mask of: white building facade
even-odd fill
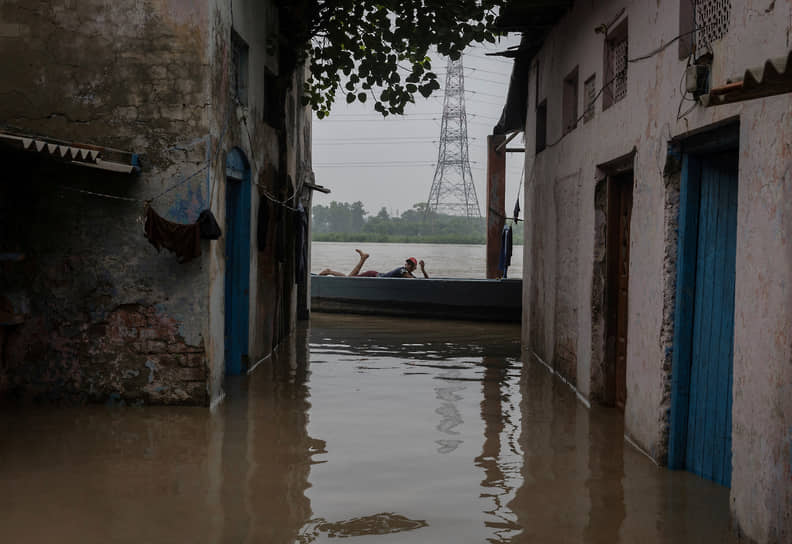
[[[731,488],[731,509],[741,534],[757,542],[792,542],[792,93],[792,3],[762,0],[611,0],[595,2],[559,2],[550,12],[546,2],[517,2],[504,15],[512,30],[523,30],[522,61],[531,63],[523,97],[527,96],[523,340],[526,358],[544,363],[572,384],[585,401],[613,404],[624,410],[626,435],[660,464],[687,470]]]

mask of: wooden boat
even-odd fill
[[[521,322],[522,279],[497,280],[442,278],[419,279],[321,276],[311,274],[311,311],[414,317],[484,321]]]

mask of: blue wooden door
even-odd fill
[[[689,470],[729,487],[731,478],[732,369],[733,349],[737,202],[737,171],[736,158],[730,154],[705,156],[701,162],[700,196],[696,266],[696,285],[694,306],[686,464]]]
[[[225,357],[227,374],[238,375],[247,371],[247,363],[249,332],[249,291],[250,269],[251,219],[251,199],[250,172],[247,161],[241,151],[234,149],[229,153],[226,163],[226,263],[225,286]]]
[[[672,425],[669,464],[672,468],[683,468],[726,486],[731,483],[732,376],[737,199],[737,159],[734,153],[685,157],[680,217],[680,243],[672,407]]]

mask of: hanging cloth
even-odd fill
[[[504,226],[501,239],[501,247],[499,263],[499,269],[501,273],[501,277],[506,280],[507,276],[507,270],[511,263],[512,249],[512,225]]]
[[[288,234],[285,223],[288,218],[288,210],[283,206],[278,206],[276,214],[276,242],[275,253],[277,262],[284,263],[286,262],[286,238]]]
[[[159,216],[148,203],[145,212],[145,224],[144,235],[159,252],[163,247],[175,253],[180,263],[185,263],[201,255],[200,240],[200,227],[198,223],[186,224],[173,223]]]
[[[307,238],[308,226],[308,216],[302,204],[298,202],[297,210],[294,215],[296,236],[295,234],[295,282],[299,284],[304,283],[306,278],[307,258],[307,250],[308,242]]]
[[[267,238],[269,222],[269,211],[270,207],[268,199],[262,196],[259,203],[257,222],[257,246],[259,251],[265,251],[267,248]]]
[[[208,208],[200,213],[197,221],[200,231],[200,235],[202,239],[215,240],[219,239],[222,235],[222,231],[213,214]]]

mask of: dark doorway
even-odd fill
[[[628,171],[608,178],[608,183],[606,281],[606,349],[607,365],[612,371],[612,397],[616,406],[623,410],[627,400],[626,373],[628,326],[628,303],[630,235],[630,227],[633,197],[633,171]]]

